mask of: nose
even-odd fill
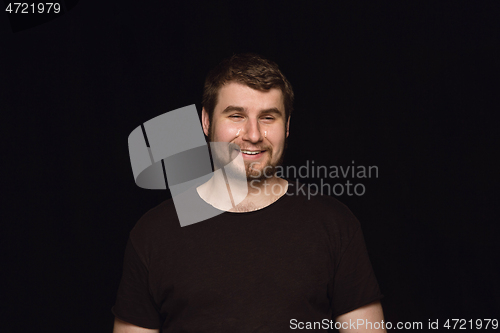
[[[242,132],[243,132],[241,136],[243,140],[255,143],[259,142],[263,140],[263,137],[261,129],[259,124],[257,120],[251,120],[249,119],[246,123],[244,127]]]

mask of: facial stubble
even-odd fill
[[[252,162],[244,161],[246,177],[248,182],[255,181],[263,181],[263,180],[275,177],[277,166],[281,166],[283,162],[286,148],[288,144],[288,139],[285,134],[285,139],[284,148],[277,162],[274,164],[271,163],[273,156],[273,151],[272,147],[265,147],[265,153],[269,154],[266,164],[262,168],[256,169],[253,167],[257,164],[262,164],[259,162]],[[228,164],[228,163],[232,161],[223,161],[216,156],[212,156],[215,167],[221,168]],[[209,143],[214,141],[214,129],[211,122],[208,129],[208,133]],[[231,144],[228,144],[228,149],[233,149]],[[231,156],[231,152],[232,151],[228,152],[228,156]],[[224,169],[230,173],[231,173],[231,170],[227,170],[227,168]],[[235,173],[239,171],[234,170]],[[229,142],[235,145],[235,143]]]

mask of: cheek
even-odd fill
[[[238,136],[241,135],[242,130],[242,126],[232,125],[234,126],[229,127],[227,131],[227,135],[233,138]]]
[[[242,129],[241,125],[232,124],[220,123],[216,124],[214,132],[214,137],[221,140],[222,141],[228,141],[232,140],[238,136],[238,134],[241,134]]]
[[[286,134],[284,130],[282,129],[273,128],[271,129],[266,129],[267,139],[277,148],[281,147],[284,143],[285,142]]]

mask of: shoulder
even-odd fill
[[[174,204],[172,199],[168,199],[146,212],[137,222],[130,232],[130,241],[140,256],[145,260],[143,256],[144,254],[149,253],[159,244],[164,243],[167,237],[171,237],[176,231],[179,224]]]
[[[135,232],[141,232],[152,228],[165,227],[165,219],[175,215],[175,207],[172,198],[165,200],[158,205],[152,208],[143,215],[138,221],[131,231]]]

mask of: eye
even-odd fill
[[[228,117],[236,119],[240,118],[243,118],[241,116],[237,115],[232,115]]]
[[[263,120],[269,122],[269,121],[273,121],[274,119],[274,117],[270,116],[266,116],[262,118]]]

